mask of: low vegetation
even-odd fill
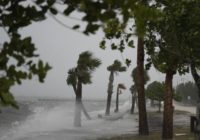
[[[122,135],[110,138],[100,138],[96,140],[148,140],[146,139],[151,140],[160,140],[161,138],[161,132],[159,131],[155,132],[151,132],[149,136],[145,136],[133,135]],[[194,135],[192,132],[191,134],[188,127],[183,127],[185,128],[175,128],[174,131],[174,136],[173,140],[192,140],[194,139]]]

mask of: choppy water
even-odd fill
[[[32,99],[20,100],[19,102],[20,110],[16,110],[12,108],[3,108],[0,114],[0,140],[89,140],[87,139],[94,140],[99,137],[109,137],[114,135],[129,134],[137,133],[138,129],[138,114],[131,115],[127,112],[130,111],[131,104],[130,100],[120,101],[119,112],[114,114],[115,102],[112,103],[111,112],[112,113],[108,120],[104,118],[104,119],[98,117],[99,114],[103,115],[105,111],[106,101],[89,100],[91,101],[83,101],[85,107],[92,118],[92,120],[87,120],[83,114],[82,117],[82,127],[77,127],[79,128],[73,126],[74,112],[75,103],[74,100],[67,100],[45,99]],[[182,110],[190,112],[189,114],[175,114],[174,119],[174,124],[177,126],[189,126],[189,117],[190,113],[194,113],[195,109],[194,107],[181,106],[175,102],[175,109]],[[115,120],[116,116],[121,116],[121,114],[124,116],[122,118]],[[154,110],[158,108],[154,108],[148,107],[148,110]]]
[[[88,122],[83,116],[82,121],[83,125],[87,123],[87,127],[77,128],[79,129],[73,127],[74,105],[74,100],[57,100],[53,99],[49,100],[45,99],[35,99],[33,100],[27,100],[19,101],[20,110],[16,110],[11,108],[4,108],[0,116],[0,140],[44,140],[48,139],[56,140],[58,139],[57,134],[61,140],[69,140],[76,139],[76,134],[79,133],[77,140],[82,136],[89,135],[96,135],[100,129],[104,128],[97,128],[95,125],[101,120],[95,120]],[[102,112],[105,108],[105,101],[94,101],[83,101],[86,108],[93,116],[97,118],[98,111]],[[103,124],[106,122],[100,122],[108,129],[111,127],[109,123]],[[119,123],[115,125],[120,125]]]

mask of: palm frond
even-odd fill
[[[66,80],[67,84],[70,85],[76,85],[77,83],[77,72],[76,68],[73,68],[68,71],[68,76]]]
[[[88,63],[92,57],[92,53],[88,51],[84,51],[86,52],[82,52],[79,56],[79,58],[77,64],[79,67],[82,66],[87,66]]]
[[[92,58],[90,62],[89,64],[88,62],[88,68],[92,71],[93,71],[98,67],[101,65],[101,60],[96,58]]]
[[[82,83],[85,84],[91,84],[92,83],[91,78],[92,77],[90,72],[88,71],[87,71],[81,70],[83,71],[78,71],[78,76]]]
[[[81,70],[85,69],[83,70],[93,71],[98,67],[100,66],[101,62],[101,60],[97,58],[95,58],[91,52],[87,51],[84,52],[79,55],[78,63],[77,61],[78,67],[77,65],[78,69],[83,69]]]
[[[122,72],[126,71],[126,67],[120,67],[118,71],[121,72]]]
[[[79,56],[77,63],[77,67],[75,68],[73,68],[68,71],[67,84],[70,85],[76,86],[78,80],[79,80],[84,84],[88,84],[92,83],[91,79],[92,77],[91,75],[94,70],[98,67],[100,66],[101,62],[101,60],[97,58],[96,59],[90,51],[84,51],[86,52],[82,52]]]
[[[119,60],[115,60],[113,64],[107,67],[108,72],[109,71],[120,72],[126,71],[126,67],[122,66],[122,64]]]

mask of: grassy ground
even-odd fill
[[[149,136],[145,136],[133,135],[123,135],[110,138],[100,138],[96,140],[161,140],[161,132],[151,132]],[[189,128],[178,128],[174,130],[174,136],[173,140],[194,140],[194,134],[193,134],[189,132]]]
[[[100,138],[96,140],[161,140],[162,120],[162,113],[154,112],[148,112],[150,135],[148,136],[130,135],[131,134],[116,136],[109,138]],[[174,136],[173,140],[194,140],[194,134],[192,133],[190,133],[189,122],[190,113],[183,111],[175,111],[174,116]],[[188,123],[183,123],[186,122]]]

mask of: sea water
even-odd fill
[[[105,101],[91,100],[83,101],[85,107],[91,116],[93,120],[87,120],[82,114],[82,127],[78,128],[73,126],[74,111],[74,107],[75,103],[74,100],[69,100],[47,99],[31,99],[19,101],[20,110],[15,110],[11,108],[4,108],[0,116],[0,140],[82,140],[88,138],[94,138],[108,134],[109,135],[115,134],[132,132],[132,131],[135,126],[129,122],[134,118],[130,118],[130,120],[125,121],[119,120],[114,122],[112,121],[107,121],[97,118],[98,114],[104,114],[106,103]],[[122,110],[125,110],[130,107],[130,104],[126,102],[121,102],[121,106],[126,108]]]

